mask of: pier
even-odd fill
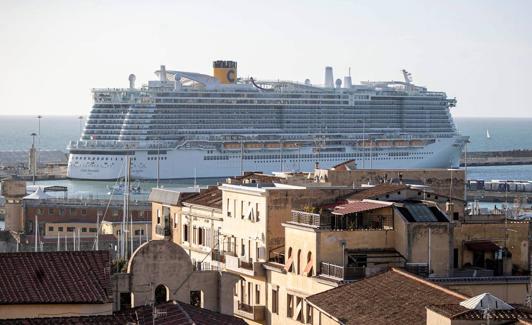
[[[527,165],[532,164],[532,150],[525,149],[525,150],[494,151],[472,152],[467,152],[467,166],[492,166],[515,165]],[[466,162],[465,155],[466,154],[462,154],[460,166],[464,167]]]

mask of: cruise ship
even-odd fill
[[[313,84],[308,79],[303,82],[257,80],[253,78],[238,78],[237,63],[233,61],[214,61],[212,75],[170,70],[163,66],[155,72],[157,79],[136,88],[136,75],[129,75],[129,88],[92,89],[94,103],[80,139],[69,144],[68,177],[76,179],[106,180],[122,178],[127,169],[134,179],[173,179],[199,177],[221,177],[239,175],[244,171],[311,171],[318,162],[321,167],[329,168],[347,160],[355,160],[357,168],[368,169],[399,168],[445,168],[458,166],[461,152],[468,139],[457,132],[449,109],[456,106],[456,99],[448,98],[445,92],[430,91],[413,83],[410,73],[402,71],[404,81],[368,81],[353,85],[350,74],[342,79],[334,79],[332,67],[326,67],[324,85]]]

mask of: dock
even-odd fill
[[[532,165],[532,150],[526,149],[524,150],[494,151],[470,152],[467,153],[467,165],[472,167],[477,166],[492,166],[515,165]],[[465,154],[462,154],[460,165],[463,168],[466,164]]]

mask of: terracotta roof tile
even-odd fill
[[[386,324],[406,324],[413,325],[426,323],[426,306],[430,304],[457,304],[466,297],[434,284],[418,278],[403,271],[392,270],[353,283],[344,285],[315,295],[309,296],[307,300],[330,315],[348,324],[371,324],[375,325]]]
[[[111,292],[110,269],[110,259],[108,251],[62,251],[58,252],[40,252],[0,253],[0,304],[26,304],[35,303],[39,304],[68,303],[106,303],[110,301]]]
[[[380,203],[361,201],[353,202],[336,206],[332,212],[333,214],[338,215],[343,215],[360,212],[373,210],[385,207],[392,205],[391,203]]]
[[[437,304],[426,306],[430,309],[451,319],[460,320],[480,320],[484,319],[484,310],[471,310],[456,304]],[[532,309],[519,305],[514,305],[512,310],[490,310],[489,314],[491,320],[497,321],[508,320],[515,320],[519,319],[532,320]]]
[[[199,205],[206,206],[218,209],[222,209],[222,191],[217,187],[211,187],[183,201],[186,203]]]
[[[356,200],[371,199],[379,196],[409,188],[408,186],[401,184],[382,184],[372,187],[368,188],[354,194],[346,198],[349,200]]]

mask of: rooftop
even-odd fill
[[[222,209],[222,191],[217,187],[209,187],[208,189],[204,190],[199,193],[188,198],[183,200],[184,203],[194,204],[197,205],[206,206],[218,209]]]
[[[346,198],[346,199],[351,200],[358,200],[369,199],[398,191],[410,188],[408,186],[401,184],[381,184],[373,187],[369,187]]]
[[[333,214],[338,215],[345,215],[349,214],[369,211],[378,209],[391,206],[394,203],[384,202],[380,203],[368,201],[356,201],[353,202],[336,206],[332,212]]]
[[[109,303],[111,294],[110,267],[110,257],[108,251],[61,251],[59,252],[44,252],[0,253],[0,304],[46,304],[69,303],[89,303],[94,304]]]
[[[397,269],[391,270],[362,280],[325,291],[308,297],[307,299],[311,304],[345,324],[393,324],[397,323],[410,324],[426,324],[426,311],[425,307],[429,304],[457,304],[467,297],[420,278],[407,272]]]

